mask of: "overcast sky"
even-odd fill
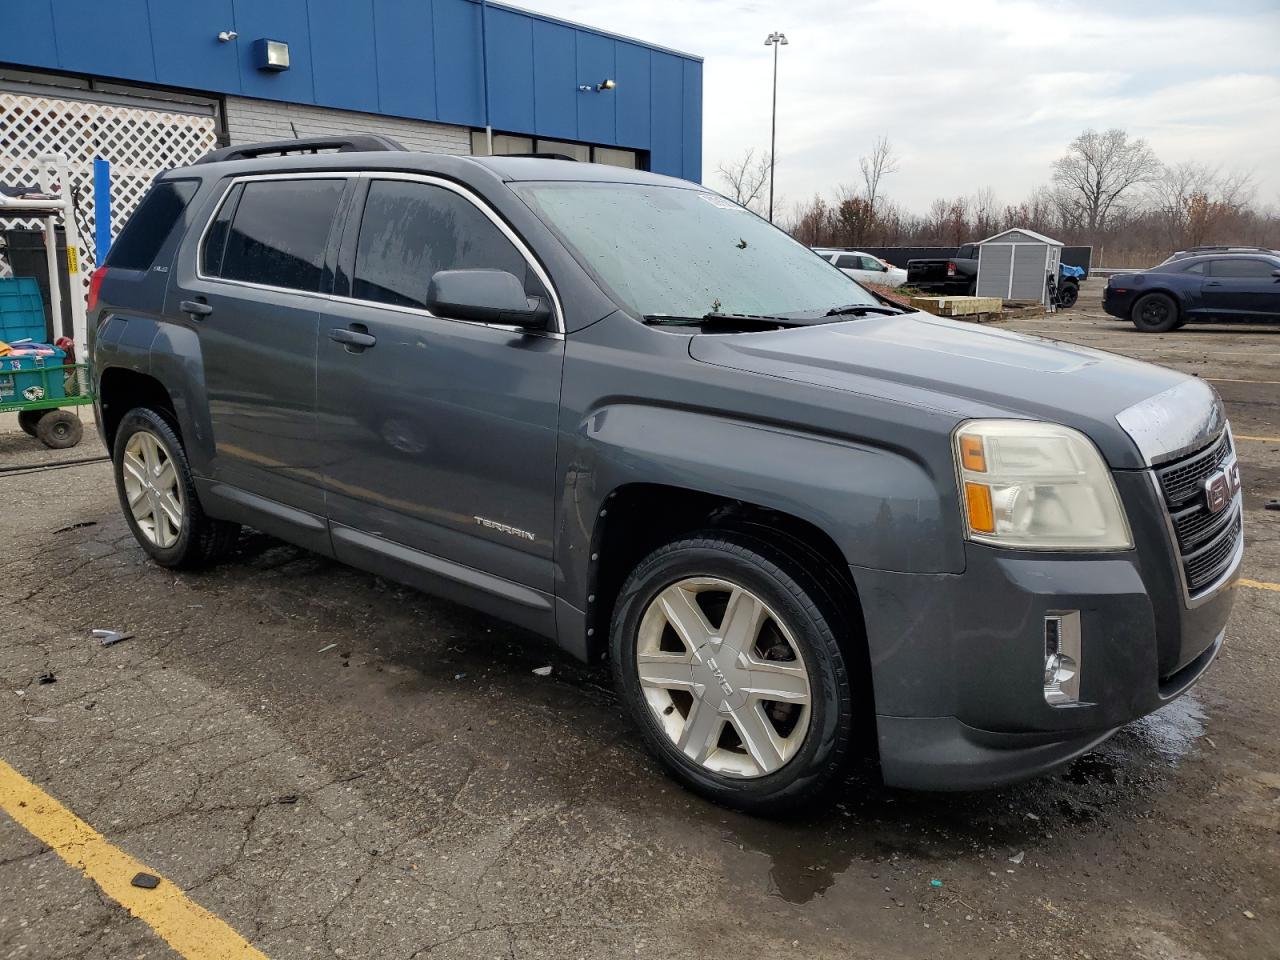
[[[935,196],[967,194],[991,185],[1001,202],[1017,201],[1049,179],[1051,163],[1082,128],[1119,126],[1147,140],[1164,162],[1192,160],[1253,171],[1261,203],[1280,207],[1280,0],[1110,0],[1106,3],[1080,0],[800,0],[774,4],[729,0],[646,0],[622,4],[563,0],[514,0],[518,5],[704,56],[704,182],[721,187],[716,167],[751,148],[768,149],[771,52],[762,42],[772,30],[784,31],[791,43],[780,50],[777,190],[779,198],[794,202],[858,179],[857,159],[880,133],[888,134],[899,155],[899,171],[886,181],[888,195],[921,214]]]

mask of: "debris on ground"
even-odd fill
[[[160,884],[160,879],[153,875],[143,872],[139,872],[133,876],[130,882],[132,886],[144,889],[155,889]]]
[[[298,803],[298,795],[290,795],[286,795],[275,798],[274,802],[278,804],[290,805]]]
[[[1256,915],[1250,910],[1243,910],[1243,916],[1248,919],[1252,920],[1256,920]]]
[[[338,645],[335,643],[331,643],[323,647],[318,650],[317,653],[323,653],[336,647]]]
[[[102,646],[110,646],[133,637],[133,633],[106,629],[92,629],[92,635],[99,639]]]
[[[468,675],[464,672],[454,674],[454,680],[461,680],[463,679]]]
[[[549,665],[533,668],[532,673],[539,676],[545,677],[551,675],[553,667]]]
[[[929,883],[931,887],[938,888],[943,887],[943,882],[938,879],[931,879]]]
[[[1280,499],[1267,501],[1264,505],[1264,509],[1267,510],[1280,511]]]
[[[49,685],[57,682],[57,676],[51,671],[50,671],[40,675],[37,679],[37,683],[41,685]]]
[[[1008,858],[1009,863],[1020,864],[1024,861],[1025,851],[1019,851],[1018,853]]]

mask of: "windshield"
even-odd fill
[[[583,265],[593,272],[615,298],[638,317],[667,316],[697,318],[709,313],[771,315],[828,310],[843,305],[879,303],[866,290],[825,260],[761,218],[723,197],[702,190],[646,184],[575,182],[527,182],[512,187],[559,236]]]

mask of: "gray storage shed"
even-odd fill
[[[1063,246],[1061,242],[1025,228],[1014,228],[999,233],[980,242],[978,246],[978,271],[976,283],[976,295],[1048,303],[1046,276],[1057,274]]]

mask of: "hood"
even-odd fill
[[[1147,436],[1143,450],[1117,418],[1134,406],[1150,407],[1151,398],[1170,392],[1193,397],[1185,412],[1209,431],[1221,428],[1220,404],[1209,385],[1172,370],[1072,344],[916,313],[748,334],[701,334],[692,338],[689,351],[696,361],[872,396],[892,396],[955,414],[958,420],[978,416],[1007,416],[1054,421],[1089,434],[1114,468],[1140,468],[1149,464],[1160,439]],[[1185,428],[1176,441],[1181,449],[1189,443]]]

